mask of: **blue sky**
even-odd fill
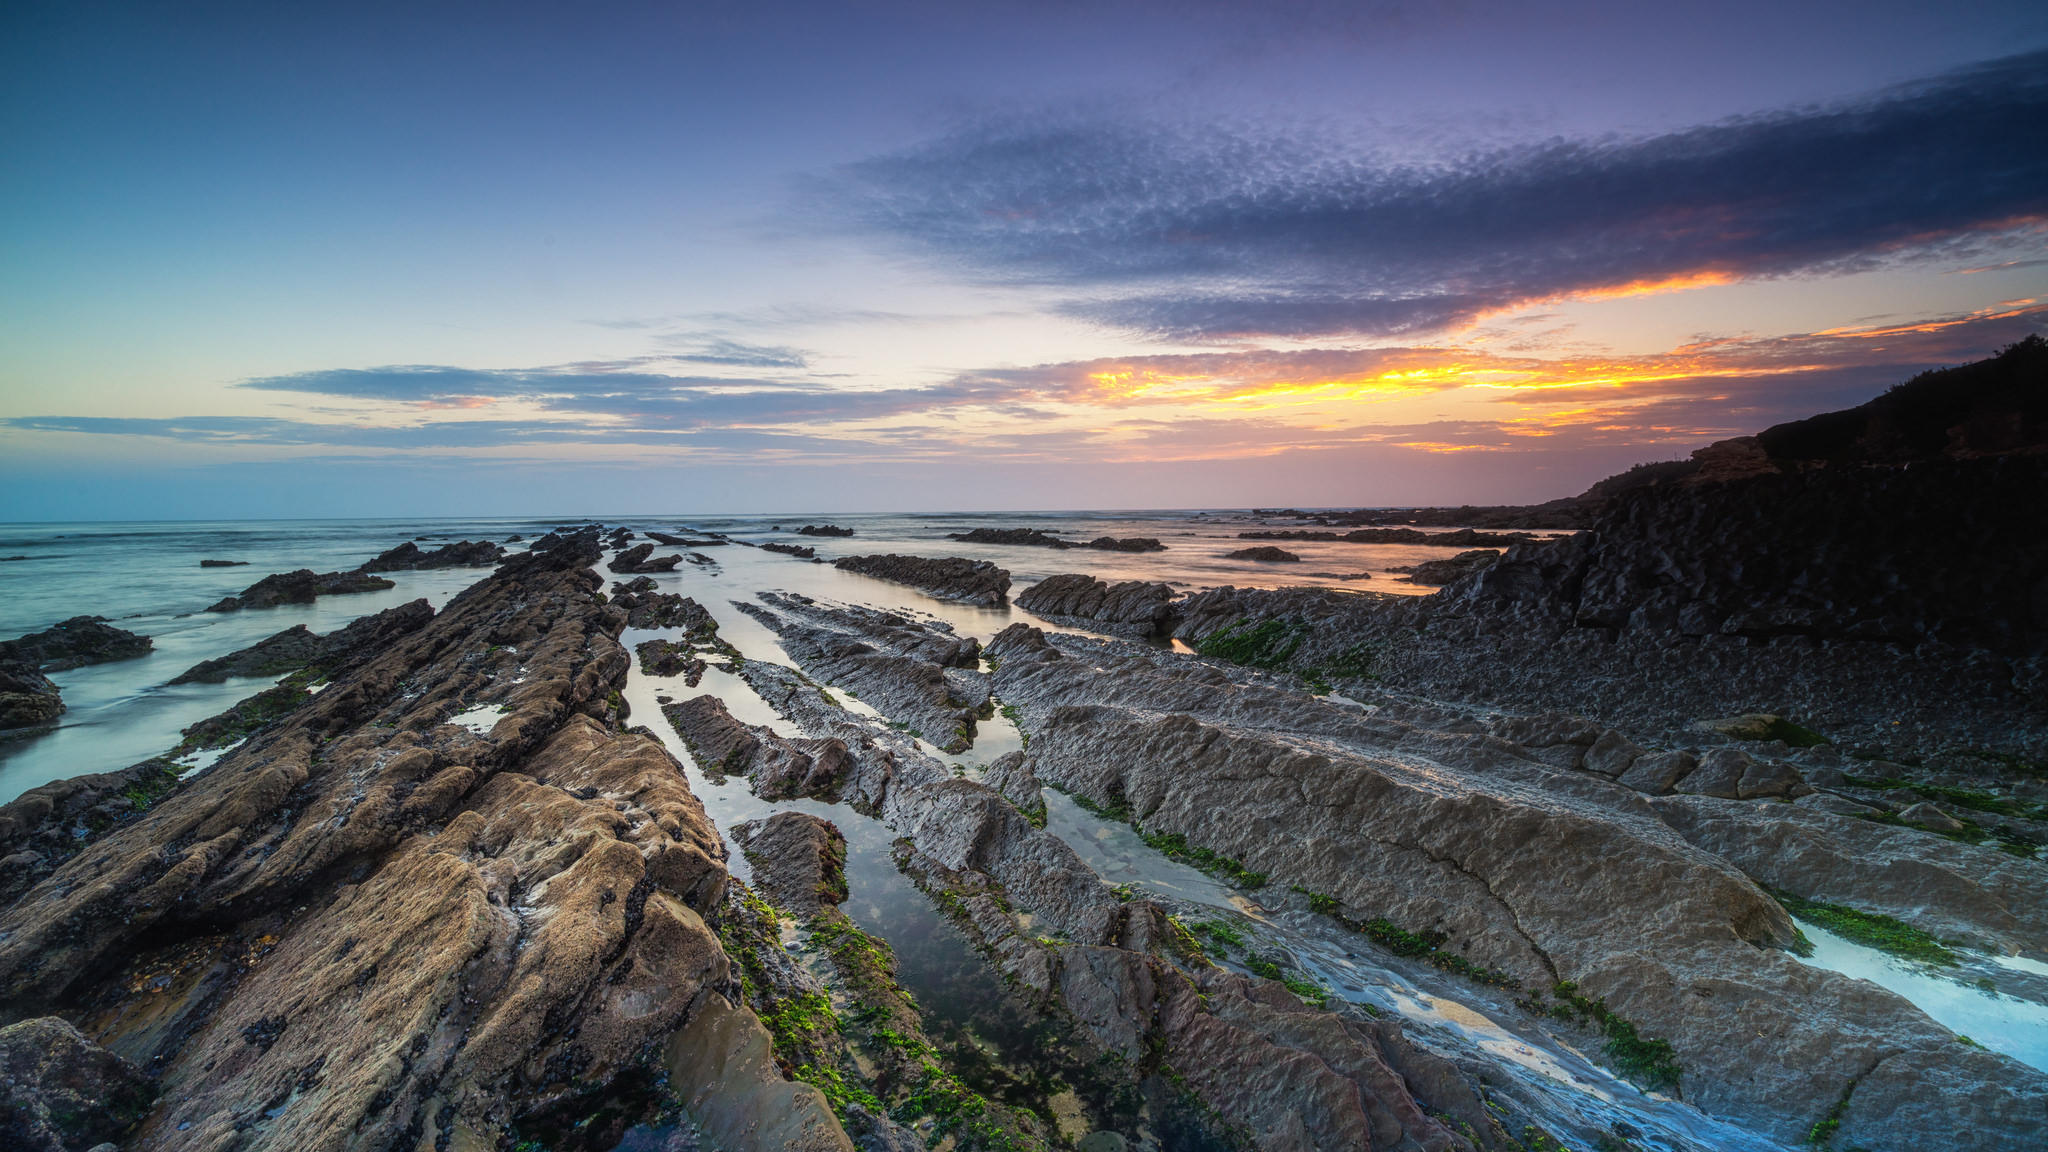
[[[2026,4],[1053,4],[9,5],[0,32],[0,492],[16,518],[1120,507],[1507,501],[1561,496],[1623,466],[1865,397],[1920,368],[1974,358],[2048,325],[2048,13]]]

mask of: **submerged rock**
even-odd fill
[[[796,529],[796,533],[800,535],[823,537],[852,537],[855,533],[853,529],[829,524],[817,525],[807,524]]]
[[[940,599],[988,607],[1004,604],[1010,584],[1009,572],[988,561],[975,561],[962,558],[930,558],[891,554],[842,557],[833,563],[837,568],[910,586]]]
[[[765,551],[788,555],[794,557],[808,559],[816,559],[816,551],[814,547],[794,545],[778,542],[769,542],[759,546]]]
[[[201,559],[198,564],[202,568],[222,568],[240,566],[247,566],[249,562],[245,561],[216,559]]]
[[[1077,546],[1094,550],[1135,553],[1167,551],[1165,544],[1156,538],[1139,537],[1121,538],[1102,536]]]

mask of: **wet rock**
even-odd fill
[[[706,662],[695,655],[691,647],[663,638],[657,638],[640,643],[635,649],[640,668],[649,675],[666,677],[683,676],[687,687],[696,687],[707,667]]]
[[[199,561],[199,566],[203,568],[223,568],[239,566],[247,566],[249,562],[243,561],[216,559],[203,559]]]
[[[352,594],[386,590],[396,586],[391,580],[361,572],[340,572],[316,573],[308,568],[267,576],[235,596],[226,597],[207,608],[208,612],[224,612],[275,607],[281,604],[306,604],[320,596]]]
[[[962,558],[930,558],[891,554],[842,557],[833,563],[837,568],[910,586],[939,599],[987,607],[1004,604],[1010,585],[1009,572],[988,561],[975,561]]]
[[[622,551],[606,565],[609,570],[616,573],[625,574],[672,571],[682,560],[680,553],[656,558],[652,555],[655,546],[650,543],[643,543]]]
[[[155,1092],[147,1079],[133,1064],[91,1042],[65,1019],[42,1016],[0,1028],[0,1141],[19,1152],[73,1152],[124,1138],[148,1109]]]
[[[595,533],[565,537],[547,552],[514,557],[445,607],[424,629],[402,636],[134,819],[94,841],[0,913],[0,997],[21,1009],[91,1005],[102,1044],[160,1076],[164,1096],[136,1136],[137,1146],[167,1149],[323,1147],[341,1132],[368,1146],[411,1145],[423,1130],[444,1133],[453,1147],[492,1147],[511,1138],[509,1124],[604,1087],[694,1019],[728,985],[729,962],[706,922],[724,898],[723,846],[676,764],[651,736],[614,727],[628,658],[615,639],[625,615],[599,598]],[[448,714],[484,702],[508,710],[488,735],[445,723]]]
[[[703,771],[716,775],[742,775],[749,779],[755,793],[766,799],[813,797],[836,801],[854,764],[845,743],[835,738],[793,740],[736,721],[717,696],[703,695],[663,707],[663,714],[682,738]]]
[[[1879,814],[1883,809],[1860,803],[1849,798],[1825,791],[1818,791],[1795,799],[1793,803],[1801,807],[1832,814],[1850,816],[1869,816]]]
[[[1621,777],[1645,751],[1617,731],[1604,732],[1587,751],[1582,764],[1585,770],[1611,777]]]
[[[413,542],[404,542],[359,567],[362,572],[381,572],[488,566],[499,562],[506,553],[500,545],[487,541],[472,541],[464,540],[439,547],[430,551],[421,549]]]
[[[22,661],[0,661],[0,730],[33,727],[53,723],[65,710],[58,687],[32,664]]]
[[[0,663],[24,663],[45,672],[70,670],[78,667],[145,656],[153,649],[152,638],[113,626],[102,616],[80,616],[66,620],[45,630],[0,643]]]
[[[1113,585],[1082,573],[1051,576],[1033,585],[1017,598],[1017,606],[1053,621],[1107,633],[1140,638],[1159,635],[1168,629],[1175,592],[1168,584],[1127,581]]]
[[[1106,551],[1133,553],[1154,552],[1167,550],[1165,545],[1156,538],[1117,538],[1103,535],[1078,546],[1083,548]]]
[[[1391,572],[1406,573],[1402,578],[1409,583],[1446,586],[1474,572],[1488,568],[1500,558],[1500,551],[1480,549],[1460,553],[1448,559],[1424,561],[1414,565],[1391,568]]]
[[[823,604],[798,595],[761,593],[761,604],[738,605],[777,633],[785,650],[815,680],[853,692],[893,722],[947,751],[959,751],[971,745],[977,720],[991,708],[987,676],[978,671],[980,648],[977,641],[957,636],[941,625],[865,608]]]
[[[821,905],[837,905],[846,901],[848,893],[844,873],[846,846],[844,837],[833,823],[808,814],[784,810],[764,820],[742,822],[731,827],[731,835],[754,865],[753,883],[776,905],[806,920],[818,914]]]
[[[1923,801],[1910,805],[1898,812],[1897,817],[1903,823],[1931,831],[1955,833],[1963,831],[1964,824],[1933,803]]]
[[[949,533],[948,538],[969,543],[1012,546],[1035,546],[1063,550],[1075,547],[1073,543],[1059,538],[1040,529],[1018,528],[1001,529],[986,527],[978,527],[962,533]]]
[[[1635,760],[1629,769],[1618,778],[1618,782],[1637,791],[1653,795],[1665,795],[1670,793],[1698,767],[1698,760],[1690,751],[1674,750],[1643,755]]]
[[[1298,555],[1274,546],[1258,546],[1231,551],[1225,554],[1225,558],[1270,562],[1297,562],[1302,558]]]
[[[170,685],[194,682],[219,683],[231,677],[273,676],[309,667],[333,673],[366,657],[382,647],[425,626],[434,616],[429,602],[423,598],[360,619],[326,635],[316,635],[300,624],[226,656],[201,662],[169,681]]]
[[[702,606],[689,597],[656,591],[657,586],[651,578],[643,576],[623,585],[614,583],[611,595],[612,603],[627,612],[627,626],[638,629],[681,628],[702,643],[716,633],[716,623]]]
[[[800,535],[820,537],[852,537],[855,533],[854,529],[829,524],[815,525],[807,524],[796,529],[796,533]]]
[[[763,550],[805,559],[816,559],[816,549],[811,546],[803,546],[777,542],[769,542],[760,546]]]
[[[1710,750],[1700,757],[1697,767],[1674,785],[1675,790],[1682,793],[1732,799],[1740,798],[1742,782],[1746,774],[1754,770],[1755,762],[1745,751],[1725,747]]]

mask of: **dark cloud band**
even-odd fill
[[[829,217],[990,279],[1068,289],[1065,311],[1131,329],[1180,338],[1413,333],[1443,328],[1522,301],[1709,274],[1742,278],[1857,268],[1942,245],[1962,250],[2048,213],[2048,52],[1989,63],[1848,103],[1755,116],[1646,139],[1567,141],[1488,153],[1433,167],[1376,164],[1294,135],[1253,136],[1101,121],[1045,127],[994,126],[846,167],[820,192]]]

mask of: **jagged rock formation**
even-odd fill
[[[327,635],[315,635],[303,625],[296,625],[231,654],[199,663],[168,682],[174,684],[196,682],[219,683],[232,676],[250,677],[271,676],[310,667],[330,673],[426,625],[434,613],[426,599],[419,599],[355,621]]]
[[[1907,1003],[1864,983],[1802,964],[1781,949],[1794,943],[1792,921],[1732,863],[1696,846],[1637,793],[1605,780],[1618,751],[1553,722],[1547,744],[1573,748],[1570,768],[1444,714],[1386,705],[1367,713],[1129,645],[1044,635],[1019,624],[990,645],[1002,698],[1022,706],[1030,772],[1162,832],[1327,897],[1349,921],[1386,920],[1412,933],[1441,932],[1459,956],[1539,990],[1566,979],[1674,1050],[1684,1097],[1710,1112],[1740,1117],[1785,1140],[1801,1139],[1830,1101],[1855,1088],[1843,1135],[1883,1148],[1936,1137],[1960,1147],[2020,1149],[2048,1134],[2048,1075],[1962,1044]],[[1974,886],[1981,906],[2001,907],[2023,889],[1947,871],[1949,883]],[[2010,912],[1981,934],[2010,938],[2029,917]],[[1665,802],[1675,807],[1744,804],[1690,797]],[[2048,947],[2029,930],[2029,950]]]
[[[649,577],[641,576],[627,583],[613,583],[611,590],[611,602],[628,613],[628,627],[646,629],[680,627],[691,633],[709,634],[716,631],[716,625],[707,612],[691,598],[657,591],[658,585]]]
[[[814,678],[850,691],[894,721],[950,752],[970,746],[978,719],[991,709],[987,676],[978,671],[979,642],[956,636],[941,625],[921,623],[900,615],[865,608],[827,605],[796,594],[762,593],[761,604],[735,604],[778,633],[785,650]]]
[[[1424,561],[1414,565],[1390,568],[1390,572],[1404,573],[1405,582],[1429,585],[1443,585],[1451,583],[1462,577],[1490,566],[1502,556],[1498,550],[1476,549],[1460,553],[1447,559]]]
[[[805,559],[816,559],[816,551],[814,547],[794,545],[777,542],[772,542],[761,545],[762,550]]]
[[[796,529],[797,534],[801,535],[821,537],[852,537],[855,533],[853,529],[829,524],[817,525],[807,524]]]
[[[0,664],[23,663],[45,672],[66,670],[89,665],[141,657],[153,650],[152,638],[113,626],[102,616],[79,616],[64,621],[45,630],[0,643]]]
[[[149,1149],[380,1147],[423,1140],[484,1149],[512,1139],[515,1126],[598,1092],[668,1044],[671,1073],[694,1067],[672,1039],[695,1029],[707,1002],[724,1018],[728,962],[711,928],[727,884],[721,844],[674,762],[650,736],[619,730],[615,701],[628,661],[615,639],[625,615],[599,599],[593,533],[564,538],[550,551],[518,557],[454,600],[425,628],[400,638],[132,821],[101,835],[0,914],[0,1001],[11,1018],[55,1011],[87,1022],[93,1039],[158,1077],[163,1096],[134,1139]],[[445,721],[486,701],[504,710],[487,736]],[[837,1134],[814,1091],[791,1098]]]
[[[152,638],[111,626],[103,617],[80,615],[45,630],[0,643],[0,730],[39,726],[54,722],[65,710],[59,689],[44,673],[146,655],[152,648]]]
[[[688,687],[697,687],[708,664],[703,659],[695,655],[692,646],[657,637],[636,645],[635,652],[640,668],[649,675],[666,677],[683,676]]]
[[[316,573],[308,568],[267,576],[236,595],[224,598],[205,609],[210,612],[227,612],[274,607],[278,605],[311,603],[316,597],[386,590],[396,586],[391,580],[358,571]]]
[[[988,561],[974,561],[961,558],[930,558],[891,554],[842,557],[833,563],[837,568],[910,586],[938,599],[989,607],[1004,603],[1010,583],[1009,572]]]
[[[1169,620],[1175,592],[1168,584],[1128,581],[1112,585],[1084,574],[1062,574],[1038,582],[1017,597],[1017,606],[1054,622],[1134,638],[1145,638],[1159,633]]]
[[[377,573],[382,572],[437,569],[452,567],[475,567],[495,564],[504,557],[505,551],[500,545],[487,541],[470,541],[464,540],[439,547],[430,551],[420,549],[415,543],[409,541],[396,546],[361,566],[358,571]]]
[[[652,556],[654,545],[650,543],[643,543],[622,551],[606,565],[609,570],[616,573],[629,574],[673,571],[682,558],[680,554],[657,557]]]

